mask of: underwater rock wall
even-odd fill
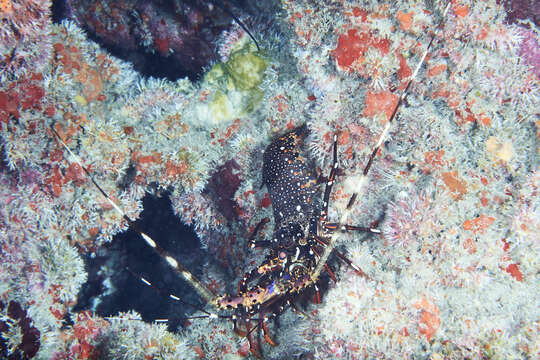
[[[0,132],[3,162],[0,166],[0,259],[0,355],[44,358],[221,358],[250,357],[248,341],[235,335],[229,322],[202,319],[173,334],[163,325],[137,322],[138,314],[128,312],[108,321],[89,311],[73,313],[78,291],[87,278],[81,253],[92,254],[127,225],[53,136],[52,126],[83,162],[100,185],[135,220],[140,214],[143,194],[169,189],[174,210],[184,222],[193,224],[203,244],[220,265],[209,264],[202,279],[219,293],[234,290],[241,276],[264,254],[262,250],[245,251],[248,235],[262,218],[272,216],[266,188],[261,188],[262,152],[274,136],[307,122],[311,132],[309,146],[313,159],[325,174],[329,169],[333,133],[338,133],[340,169],[330,203],[330,219],[338,219],[400,93],[415,68],[446,4],[398,1],[391,5],[377,2],[282,1],[281,31],[254,32],[262,44],[260,53],[239,27],[222,35],[220,59],[199,83],[142,78],[130,65],[105,53],[72,22],[51,25],[47,1],[0,1]],[[267,358],[365,358],[533,358],[538,352],[540,227],[538,158],[539,116],[538,28],[506,24],[504,8],[493,0],[483,2],[454,0],[434,47],[373,166],[369,180],[350,217],[357,225],[379,224],[381,236],[345,233],[338,244],[368,276],[362,277],[332,261],[339,281],[322,294],[322,304],[306,304],[306,318],[288,309],[270,329],[280,346],[262,348]],[[216,173],[226,174],[228,181],[210,190],[207,186]],[[259,236],[270,237],[273,226],[270,221]],[[30,14],[37,20],[24,23]]]

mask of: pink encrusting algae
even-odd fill
[[[33,73],[39,73],[45,69],[48,63],[52,49],[49,35],[52,23],[50,16],[50,2],[46,0],[2,0],[0,4],[0,83],[9,80],[20,79],[24,76]]]
[[[0,357],[16,356],[55,359],[129,358],[140,359],[242,358],[251,356],[247,339],[235,335],[232,323],[221,319],[195,320],[175,334],[161,324],[146,324],[133,311],[105,319],[89,311],[73,311],[81,287],[87,278],[83,256],[94,254],[128,225],[90,181],[82,165],[131,219],[139,218],[144,193],[168,190],[174,211],[185,224],[191,222],[214,262],[205,266],[201,279],[219,294],[234,288],[243,274],[255,267],[265,250],[246,250],[247,238],[261,219],[273,217],[267,190],[261,186],[262,151],[274,137],[306,122],[311,132],[307,140],[312,160],[324,175],[329,171],[333,135],[337,133],[340,170],[330,199],[329,216],[332,221],[342,214],[366,161],[426,47],[429,34],[434,32],[447,2],[392,1],[280,1],[283,18],[275,20],[282,30],[258,34],[264,51],[259,54],[239,28],[223,34],[219,51],[224,62],[215,64],[200,81],[146,79],[128,65],[105,52],[71,21],[51,25],[48,1],[0,1],[0,130],[2,163],[0,167],[0,262]],[[540,214],[538,159],[540,84],[536,54],[540,53],[538,30],[531,22],[527,28],[505,22],[505,9],[496,1],[453,0],[433,47],[382,147],[349,219],[355,225],[379,227],[382,234],[342,233],[337,246],[365,273],[363,277],[332,260],[328,263],[339,279],[322,292],[322,303],[299,306],[306,316],[288,309],[279,317],[279,326],[267,323],[279,346],[262,345],[265,358],[344,358],[517,359],[538,357],[539,320]],[[81,164],[56,141],[53,129],[81,160]],[[273,226],[272,219],[257,236],[269,238]]]

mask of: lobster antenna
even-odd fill
[[[251,335],[254,331],[255,330],[261,326],[262,326],[263,321],[266,321],[263,319],[253,319],[257,322],[254,327],[253,327],[247,332],[245,336],[246,338]],[[249,320],[251,320],[250,318]]]
[[[171,320],[187,320],[198,319],[213,318],[217,318],[232,319],[232,316],[215,314],[209,313],[209,315],[204,315],[185,317],[181,317],[169,319],[155,319],[154,322],[159,323],[167,323]],[[133,321],[144,321],[143,319],[133,318],[125,318],[117,316],[106,316],[108,317],[104,317],[104,319],[109,320],[117,320],[122,321],[126,320]]]
[[[256,39],[255,38],[244,23],[229,9],[225,6],[218,0],[211,0],[212,3],[221,9],[234,19],[233,20],[248,34],[248,35],[253,41],[255,44],[258,52],[262,51],[261,50],[259,45]]]
[[[215,297],[215,294],[202,282],[184,267],[165,250],[158,245],[151,237],[139,229],[139,228],[132,219],[128,217],[126,213],[120,208],[102,188],[84,165],[80,157],[73,153],[56,130],[52,124],[51,129],[58,141],[65,149],[71,157],[71,160],[64,157],[70,164],[74,163],[80,166],[96,188],[118,213],[123,217],[130,227],[134,229],[144,240],[150,247],[166,260],[168,264],[192,286],[207,303],[212,301]]]
[[[143,277],[137,274],[129,268],[127,266],[125,269],[135,278],[139,280],[146,285],[151,287],[152,289],[156,291],[162,295],[167,297],[175,301],[177,301],[194,309],[200,311],[204,313],[210,318],[213,314],[205,310],[199,306],[192,303],[186,301],[180,297],[175,295],[164,289],[155,285]]]
[[[185,317],[186,320],[197,319],[203,319],[207,318],[214,319],[218,318],[225,319],[233,319],[233,316],[231,315],[224,315],[213,313],[208,313],[208,315],[199,315],[187,317]]]
[[[418,73],[425,61],[426,57],[429,52],[437,34],[437,30],[441,29],[451,4],[450,0],[446,6],[440,21],[432,35],[425,51],[416,67],[415,71],[409,79],[405,89],[403,90],[395,107],[373,150],[370,155],[368,161],[363,169],[362,174],[356,185],[355,191],[350,198],[348,203],[337,224],[337,229],[341,229],[345,230],[345,226],[353,206],[358,195],[362,190],[367,180],[367,175],[372,165],[378,151],[380,147],[386,138],[393,121],[397,115],[400,108],[407,95],[412,82],[416,79]],[[337,239],[341,231],[336,231],[331,236],[314,270],[311,275],[311,281],[316,282],[336,244]]]

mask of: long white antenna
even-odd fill
[[[391,125],[408,93],[410,87],[412,83],[416,78],[421,67],[423,65],[437,34],[437,31],[441,28],[451,4],[452,3],[448,2],[440,21],[430,39],[429,43],[416,68],[401,95],[374,148],[364,168],[361,176],[356,184],[355,189],[350,199],[337,224],[337,229],[330,238],[327,245],[324,249],[314,270],[311,275],[312,282],[316,282],[336,244],[337,239],[342,230],[344,230],[357,196],[362,192],[367,180],[367,175],[379,150],[380,147],[385,140],[389,131]]]
[[[112,206],[142,238],[147,244],[163,258],[165,259],[168,264],[192,286],[207,303],[212,301],[216,297],[206,285],[197,278],[176,260],[166,251],[162,248],[148,235],[139,229],[139,228],[132,219],[128,217],[126,213],[122,210],[120,206],[114,202],[108,194],[104,191],[84,165],[81,159],[75,154],[71,150],[63,140],[56,130],[51,125],[51,129],[58,141],[70,155],[72,160],[65,158],[70,163],[75,163],[80,166],[94,185]]]

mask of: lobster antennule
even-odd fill
[[[215,301],[216,295],[200,280],[182,265],[178,261],[168,254],[164,249],[160,247],[153,241],[154,247],[151,242],[147,242],[152,248],[155,251],[168,263],[170,267],[190,284],[197,292],[206,303],[211,303]],[[140,232],[141,235],[145,233]]]
[[[220,8],[230,16],[231,16],[234,21],[240,26],[253,41],[259,53],[261,50],[259,45],[257,41],[247,27],[234,13],[218,0],[211,0],[211,2]]]

